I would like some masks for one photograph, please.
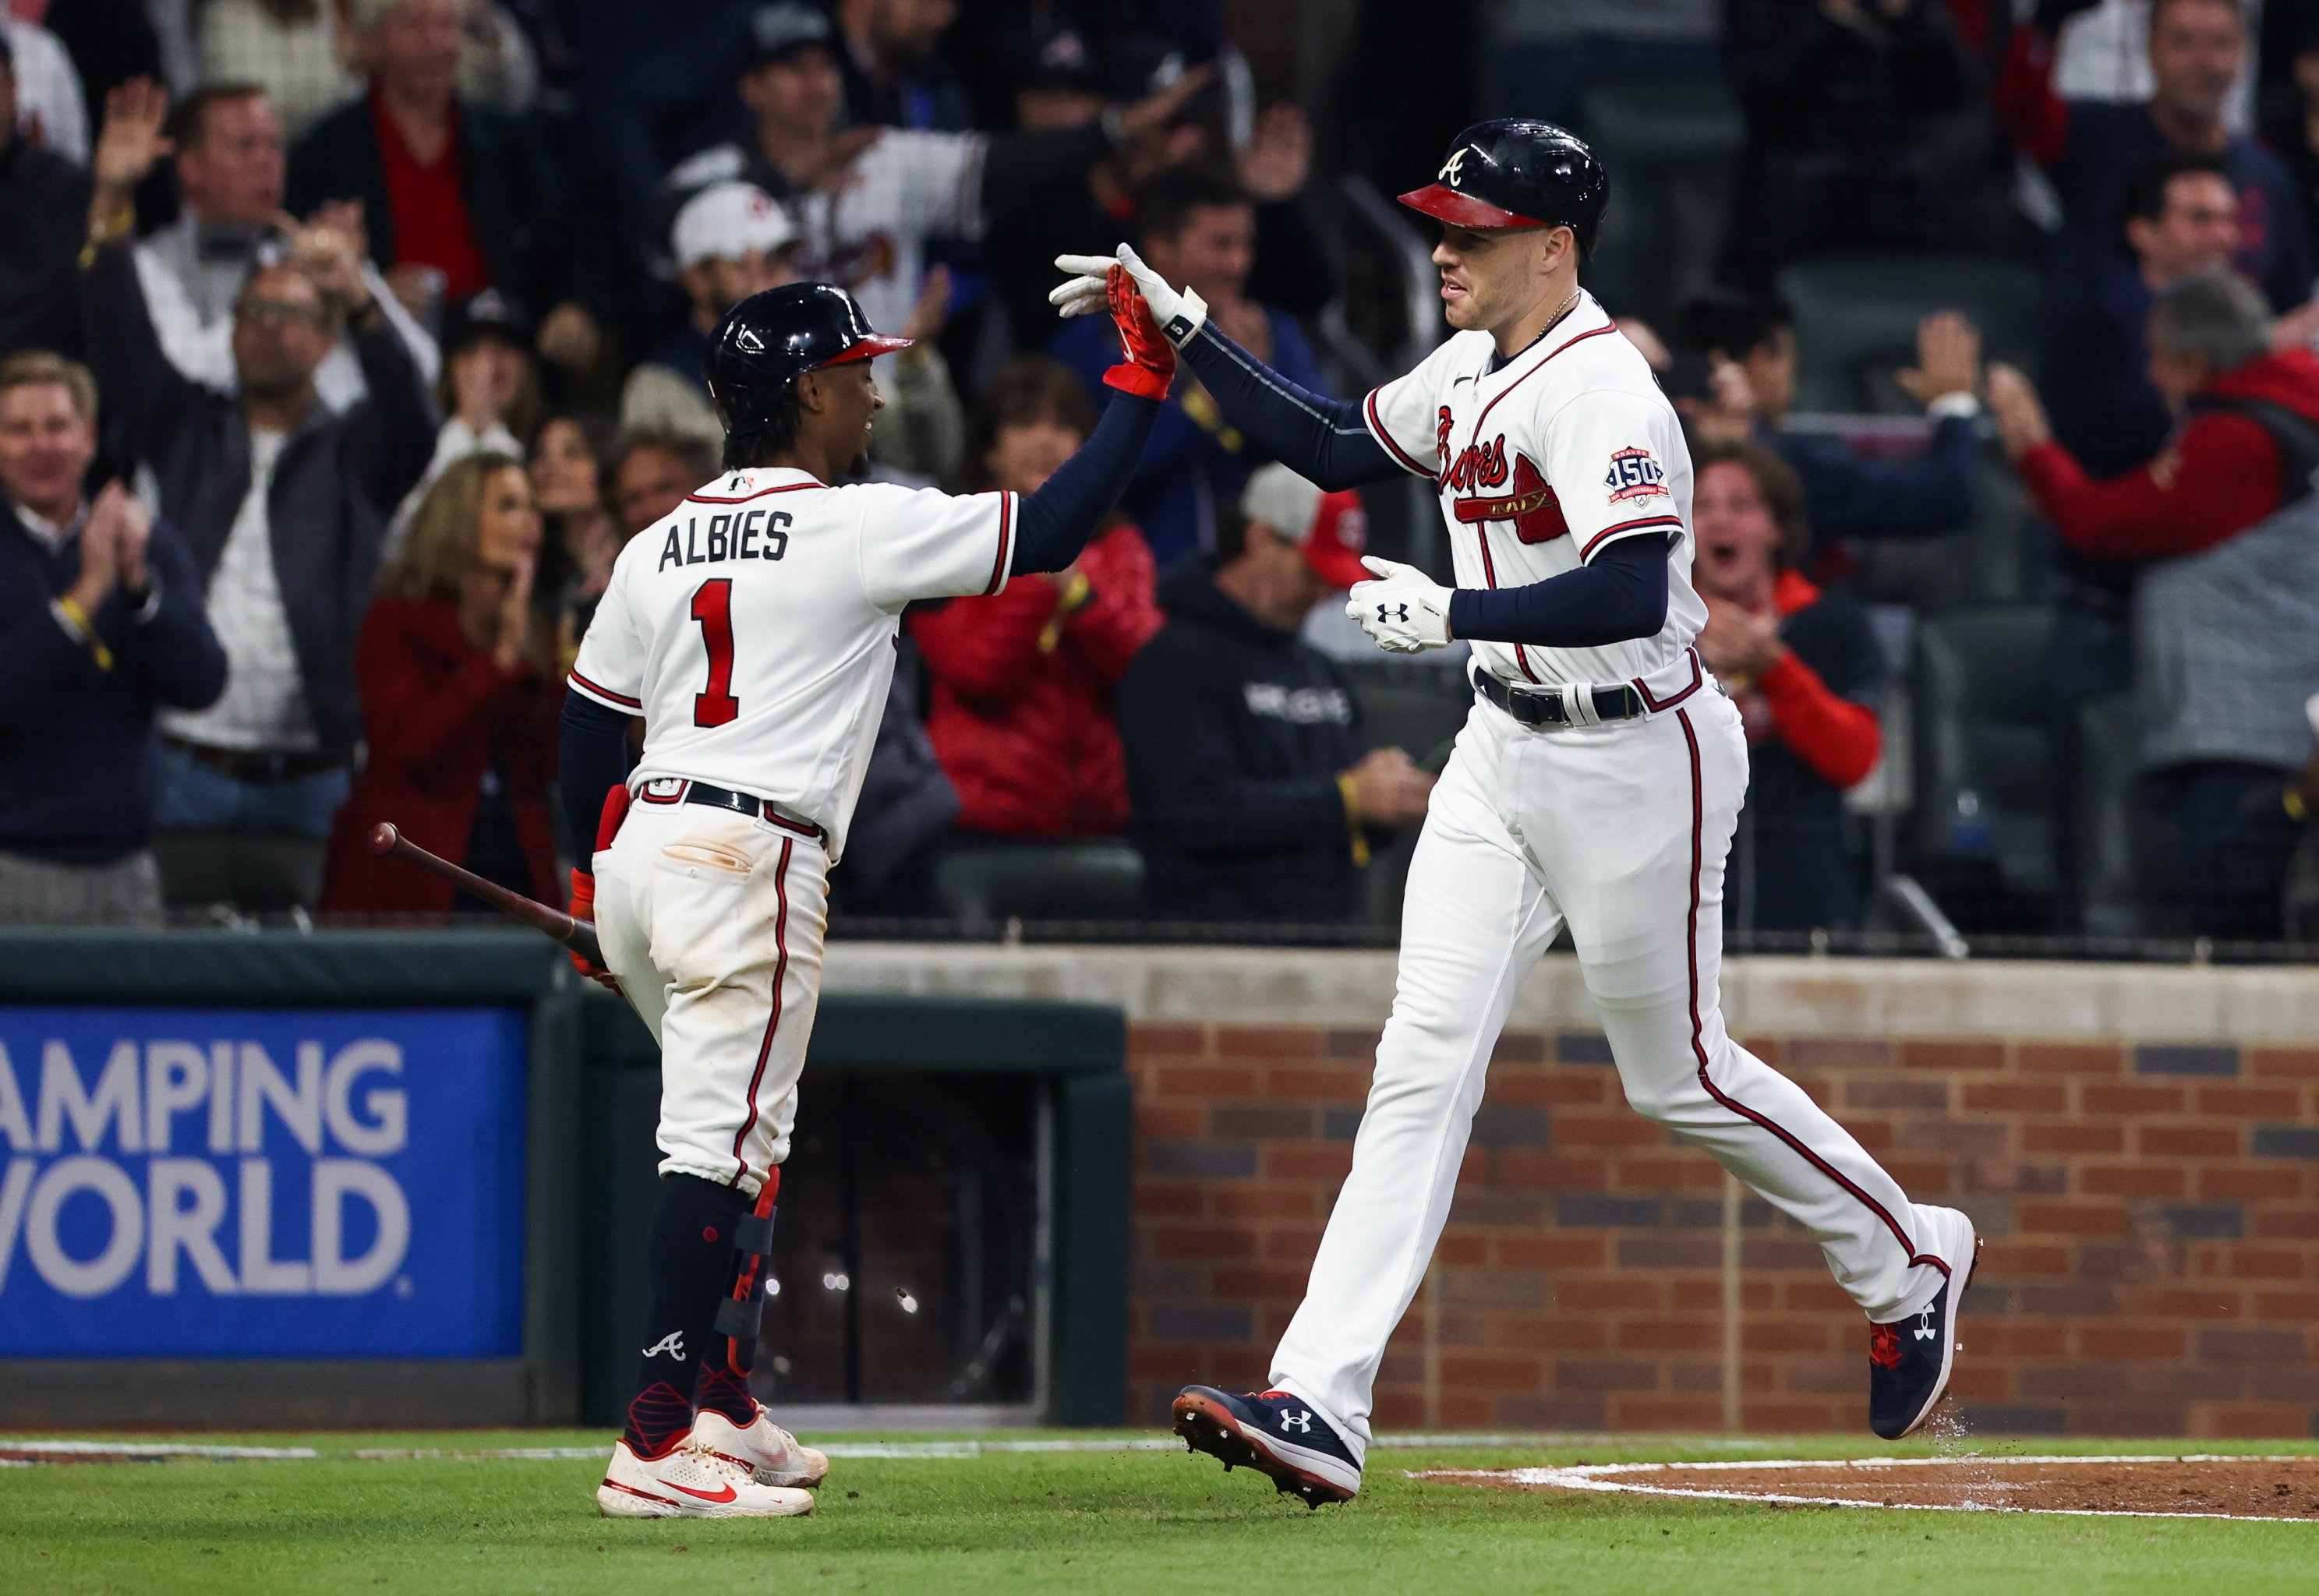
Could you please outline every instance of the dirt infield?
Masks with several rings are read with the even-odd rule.
[[[1486,1471],[1432,1471],[1414,1476],[1432,1482],[1511,1489],[1584,1491],[1763,1502],[1773,1505],[2107,1515],[2258,1519],[2319,1522],[2319,1456],[1957,1456],[1602,1465]]]

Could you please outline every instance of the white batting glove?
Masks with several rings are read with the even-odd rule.
[[[1165,335],[1179,348],[1188,341],[1206,320],[1207,307],[1200,295],[1190,290],[1176,291],[1129,246],[1122,243],[1114,257],[1059,256],[1054,264],[1070,277],[1050,293],[1049,299],[1063,318],[1107,311],[1106,274],[1114,264],[1125,267]]]
[[[1412,654],[1444,646],[1450,641],[1448,614],[1452,591],[1437,583],[1413,566],[1367,555],[1362,563],[1377,579],[1357,583],[1349,591],[1346,611],[1380,647],[1392,654]]]

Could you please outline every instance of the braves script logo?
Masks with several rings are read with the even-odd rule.
[[[1634,500],[1666,494],[1664,470],[1647,450],[1630,446],[1613,453],[1604,483],[1612,502]]]
[[[1438,449],[1446,468],[1441,480],[1444,486],[1458,492],[1473,487],[1496,487],[1507,482],[1508,470],[1502,433],[1486,443],[1470,443],[1452,461],[1448,456],[1448,414],[1445,407],[1438,436]]]
[[[1471,147],[1461,147],[1450,156],[1438,174],[1438,178],[1454,188],[1460,185],[1462,179],[1462,162],[1471,151]]]
[[[1517,453],[1511,473],[1511,493],[1500,497],[1462,497],[1454,502],[1454,515],[1460,523],[1472,524],[1492,521],[1512,521],[1518,541],[1525,545],[1540,545],[1567,535],[1569,529],[1555,493],[1547,483],[1539,468],[1524,455]],[[1505,481],[1502,437],[1496,440],[1498,473],[1490,485]]]

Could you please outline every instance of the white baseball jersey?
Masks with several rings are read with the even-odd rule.
[[[1677,661],[1706,620],[1705,607],[1691,586],[1692,470],[1678,419],[1640,353],[1618,330],[1593,296],[1582,293],[1578,306],[1536,343],[1498,367],[1493,339],[1484,330],[1457,333],[1411,373],[1370,392],[1364,408],[1369,430],[1403,468],[1437,482],[1458,587],[1495,589],[1529,585],[1572,570],[1625,537],[1670,539],[1668,619],[1656,636],[1599,647],[1567,649],[1476,641],[1471,646],[1485,668],[1512,684],[1611,683],[1642,677]]]
[[[988,140],[976,133],[889,130],[856,158],[841,184],[797,196],[788,205],[803,235],[797,265],[806,277],[835,283],[853,293],[872,327],[891,334],[907,324],[921,287],[925,240],[928,236],[980,237],[983,169]],[[747,176],[747,157],[738,147],[726,144],[681,163],[666,181],[677,189]]]
[[[840,852],[889,691],[903,608],[913,600],[995,593],[1004,586],[1014,557],[1018,502],[1012,493],[954,496],[878,482],[827,487],[799,470],[759,469],[723,474],[625,546],[569,675],[573,690],[612,708],[645,717],[646,741],[630,788],[659,779],[698,780],[753,795],[825,831],[833,861]]]

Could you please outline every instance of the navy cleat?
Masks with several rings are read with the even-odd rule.
[[[1270,1477],[1280,1492],[1298,1496],[1311,1508],[1351,1500],[1358,1492],[1362,1467],[1328,1420],[1302,1399],[1280,1390],[1235,1395],[1206,1385],[1185,1387],[1172,1404],[1173,1428],[1192,1450],[1205,1452],[1223,1461],[1228,1472],[1235,1466],[1249,1466]]]
[[[1900,1439],[1921,1429],[1947,1390],[1958,1346],[1954,1321],[1957,1301],[1971,1285],[1981,1242],[1964,1215],[1946,1210],[1962,1232],[1962,1243],[1945,1249],[1945,1257],[1963,1263],[1961,1275],[1954,1264],[1934,1300],[1918,1312],[1896,1322],[1871,1324],[1870,1422],[1874,1434],[1886,1440]]]

